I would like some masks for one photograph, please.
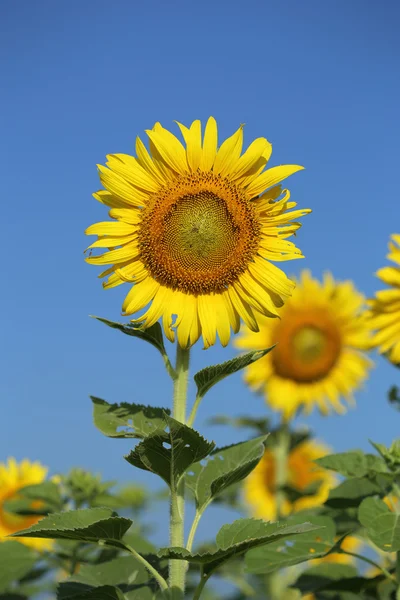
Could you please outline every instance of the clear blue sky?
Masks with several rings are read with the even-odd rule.
[[[307,258],[285,266],[291,274],[306,266],[318,276],[327,268],[338,278],[351,278],[369,296],[379,285],[373,273],[384,264],[389,233],[400,232],[398,188],[399,156],[399,4],[395,0],[277,1],[136,2],[132,0],[67,2],[16,0],[3,4],[0,22],[2,211],[3,261],[2,292],[0,296],[2,433],[0,439],[0,460],[10,455],[41,460],[55,473],[77,464],[125,481],[133,477],[154,486],[153,476],[135,471],[121,458],[131,444],[106,439],[92,427],[89,392],[113,402],[126,401],[167,405],[171,389],[156,351],[107,328],[87,317],[92,313],[118,321],[125,287],[103,292],[95,268],[83,263],[84,228],[107,215],[90,196],[99,187],[96,164],[104,161],[106,153],[132,152],[135,137],[158,120],[169,128],[176,119],[186,124],[213,115],[218,119],[222,139],[244,122],[247,142],[264,135],[274,144],[271,164],[300,163],[307,169],[290,180],[292,195],[302,207],[312,207],[313,215],[306,217],[298,241]],[[365,390],[357,395],[358,407],[343,417],[301,419],[337,450],[367,445],[367,438],[389,443],[399,433],[400,417],[385,402],[389,384],[400,383],[400,373],[379,359]],[[197,426],[220,444],[236,440],[238,431],[202,425],[214,413],[262,415],[266,410],[261,399],[247,391],[238,375],[216,387],[204,401]],[[232,357],[235,350],[216,347],[204,353],[199,345],[194,351],[193,370]]]

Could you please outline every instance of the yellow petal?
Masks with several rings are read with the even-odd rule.
[[[213,167],[217,151],[218,135],[217,124],[214,118],[210,117],[207,122],[205,129],[203,144],[202,157],[200,167],[203,171],[210,171]]]
[[[210,295],[200,295],[198,298],[198,312],[202,330],[202,334],[204,343],[204,347],[207,348],[215,344],[216,340],[216,334],[217,328],[216,315],[213,309],[213,305],[210,301]]]
[[[253,181],[249,185],[246,190],[251,197],[255,197],[267,189],[279,183],[294,173],[304,169],[304,167],[296,165],[281,165],[267,170],[261,174]]]
[[[99,265],[103,265],[110,264],[118,262],[122,262],[129,259],[132,259],[139,255],[139,251],[136,240],[127,244],[121,248],[108,252],[98,256],[89,256],[84,259],[90,264]]]
[[[179,174],[184,175],[187,173],[188,169],[185,150],[180,142],[172,133],[165,129],[161,128],[156,131],[146,130],[146,132],[152,142],[157,148],[160,154],[167,165]]]
[[[143,168],[147,172],[151,173],[154,178],[161,186],[166,185],[167,181],[162,171],[158,167],[148,152],[144,144],[138,136],[136,139],[136,147],[137,159],[139,163]]]
[[[252,142],[244,154],[240,157],[230,174],[233,179],[237,179],[238,178],[246,175],[248,171],[252,169],[254,166],[260,159],[268,146],[272,147],[270,143],[264,138],[258,138]]]
[[[150,277],[139,283],[134,285],[128,293],[123,303],[122,308],[124,315],[133,314],[147,305],[153,298],[160,286],[160,284]]]
[[[159,190],[160,186],[156,179],[149,174],[134,157],[126,154],[113,154],[111,155],[106,155],[108,160],[107,165],[111,170],[119,175],[133,185],[147,191],[154,192]]]
[[[114,219],[133,225],[138,225],[141,221],[141,211],[130,208],[129,209],[125,208],[112,208],[109,212],[109,216]]]
[[[145,206],[148,195],[129,184],[121,177],[112,171],[101,165],[97,165],[100,173],[100,179],[105,188],[112,194],[122,200],[125,204],[129,205],[130,204],[134,206]]]
[[[214,164],[213,172],[222,176],[227,175],[232,170],[240,156],[243,142],[243,125],[241,125],[237,131],[233,135],[223,142],[217,153]]]
[[[106,235],[121,236],[128,235],[134,232],[136,229],[129,224],[118,222],[99,222],[88,227],[85,231],[85,235],[97,235],[101,236]]]
[[[192,172],[196,172],[200,165],[202,153],[201,144],[201,124],[200,120],[195,120],[189,129],[179,123],[177,123],[181,130],[187,146],[186,152],[188,165]]]

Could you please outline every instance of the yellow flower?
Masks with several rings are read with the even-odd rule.
[[[280,509],[281,514],[285,516],[303,510],[319,506],[324,503],[335,482],[335,476],[330,472],[319,467],[314,461],[327,454],[328,449],[323,445],[311,440],[307,440],[297,445],[289,454],[287,466],[287,485],[299,492],[305,492],[307,494],[291,502],[287,497]],[[275,456],[272,449],[267,448],[262,459],[246,479],[244,483],[244,492],[245,500],[249,506],[250,512],[256,517],[272,521],[277,519],[276,477],[276,467]]]
[[[388,243],[390,252],[386,257],[393,261],[396,266],[388,266],[378,270],[377,275],[381,281],[391,286],[391,289],[380,290],[376,293],[375,298],[369,301],[371,316],[371,327],[376,330],[373,340],[374,344],[379,347],[379,351],[386,354],[389,360],[395,364],[400,364],[400,246],[400,234],[391,235],[393,242]]]
[[[51,540],[36,538],[26,538],[22,537],[14,538],[7,538],[6,536],[31,526],[38,522],[41,517],[33,516],[21,516],[8,512],[4,508],[4,502],[18,497],[18,490],[28,485],[39,484],[45,480],[48,469],[37,462],[32,463],[28,460],[23,460],[18,464],[14,458],[9,458],[7,463],[0,463],[0,542],[12,539],[16,540],[28,546],[41,550],[50,548],[52,544]]]
[[[261,349],[277,343],[276,347],[267,355],[247,368],[245,374],[245,380],[254,390],[264,392],[266,401],[273,410],[281,411],[286,420],[291,418],[302,407],[308,414],[316,404],[323,414],[327,414],[331,407],[338,413],[343,413],[345,409],[339,400],[342,395],[351,403],[353,390],[359,387],[366,377],[372,363],[363,352],[371,347],[370,332],[363,307],[364,299],[350,281],[336,283],[330,274],[326,274],[322,283],[312,278],[308,271],[304,271],[292,297],[280,312],[281,320],[270,320],[260,317],[260,333],[253,333],[247,328],[235,344],[242,349]]]
[[[150,153],[138,137],[136,143],[136,157],[124,154],[108,155],[107,168],[99,165],[100,179],[105,189],[93,194],[96,199],[110,208],[109,215],[113,220],[92,225],[86,231],[87,235],[97,234],[98,238],[89,249],[105,248],[109,250],[96,256],[90,255],[85,259],[92,265],[113,265],[99,276],[108,278],[103,285],[107,289],[128,282],[133,284],[123,303],[123,314],[130,315],[148,308],[136,321],[148,328],[161,318],[165,334],[173,342],[176,330],[179,344],[183,347],[193,345],[202,334],[205,347],[215,344],[217,332],[222,345],[228,345],[231,328],[237,334],[241,318],[252,331],[258,331],[257,311],[266,317],[277,316],[277,310],[291,294],[294,285],[281,270],[270,262],[288,260],[303,257],[295,245],[287,239],[301,226],[295,220],[311,211],[307,209],[286,212],[297,204],[289,200],[290,193],[277,184],[303,167],[285,164],[264,171],[273,148],[265,138],[256,138],[242,155],[243,133],[242,126],[218,148],[216,120],[210,116],[202,137],[201,124],[198,119],[188,128],[178,123],[185,145],[158,123],[148,131]]]

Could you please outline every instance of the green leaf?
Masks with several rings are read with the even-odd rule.
[[[325,505],[335,508],[344,508],[358,506],[363,499],[383,492],[379,484],[366,478],[352,478],[344,481],[331,491]]]
[[[146,329],[142,329],[140,324],[124,323],[113,322],[113,321],[95,316],[92,317],[112,328],[116,329],[127,335],[141,339],[149,343],[157,349],[163,356],[166,355],[166,350],[164,344],[162,330],[160,325],[158,322]]]
[[[279,569],[288,567],[315,558],[319,558],[325,556],[333,547],[335,543],[335,523],[329,517],[307,517],[310,522],[310,527],[314,527],[314,530],[310,530],[305,532],[288,542],[285,540],[276,542],[264,548],[252,550],[246,554],[245,561],[247,571],[256,574],[267,574]],[[298,516],[289,518],[287,524],[296,527],[296,523],[300,523],[304,517]]]
[[[255,467],[264,454],[264,442],[267,437],[265,435],[249,441],[214,450],[204,465],[198,462],[193,465],[186,478],[187,484],[195,496],[196,506],[199,511],[203,511],[213,498],[224,491],[230,486],[244,479]]]
[[[57,598],[60,600],[126,600],[126,598],[122,592],[118,588],[111,586],[90,587],[82,584],[66,582],[59,584],[57,592]]]
[[[396,552],[400,550],[400,514],[391,512],[387,505],[381,500],[377,498],[366,498],[361,504],[359,508],[359,519],[361,523],[366,529],[367,534],[371,541],[375,544],[382,550],[386,552]]]
[[[388,469],[384,460],[378,456],[370,454],[365,454],[360,451],[355,451],[351,452],[347,452],[330,455],[315,460],[315,462],[323,467],[337,472],[347,477],[364,477],[370,474],[383,473],[388,473]]]
[[[273,346],[267,349],[258,351],[252,351],[240,356],[234,358],[224,363],[207,367],[196,373],[194,377],[197,387],[197,395],[202,398],[214,385],[226,377],[248,366],[263,357],[275,347]]]
[[[4,504],[4,509],[8,511],[23,515],[43,515],[52,512],[62,510],[62,502],[59,487],[51,481],[46,481],[39,484],[35,484],[23,487],[18,490],[18,498],[10,500],[6,500]],[[40,505],[36,506],[33,502],[40,501]]]
[[[12,582],[20,579],[29,573],[38,559],[38,554],[28,547],[16,541],[5,541],[0,544],[0,591],[2,592],[8,588]]]
[[[232,427],[241,428],[246,428],[255,429],[259,434],[264,435],[268,433],[270,429],[270,419],[264,417],[256,418],[245,415],[236,417],[231,417],[224,415],[217,415],[208,419],[208,423],[212,425],[227,425]]]
[[[148,583],[149,575],[144,566],[132,556],[122,556],[113,560],[93,565],[91,564],[83,564],[80,566],[79,573],[71,577],[68,581],[73,581],[92,586],[111,585],[117,586]]]
[[[184,472],[194,463],[208,456],[215,446],[214,442],[208,442],[195,430],[166,415],[165,418],[168,425],[168,431],[159,430],[146,438],[140,444],[124,458],[132,465],[159,475],[170,486],[177,484]]]
[[[144,438],[152,434],[157,430],[165,427],[165,414],[170,414],[169,409],[165,409],[129,403],[111,404],[99,398],[91,396],[93,404],[93,417],[95,426],[104,434],[109,437],[120,438]]]
[[[216,538],[216,550],[198,554],[190,552],[183,548],[162,548],[158,553],[158,557],[176,559],[201,564],[205,574],[209,574],[225,562],[244,553],[253,548],[269,544],[281,539],[299,535],[311,530],[321,529],[320,527],[307,523],[288,525],[284,523],[270,523],[262,520],[248,519],[240,519],[231,524],[225,525],[219,531]]]
[[[108,541],[116,541],[121,540],[124,535],[132,524],[131,520],[126,518],[113,516],[112,510],[105,508],[92,508],[59,513],[55,513],[41,520],[36,524],[27,529],[14,533],[12,537],[29,537],[44,538],[77,540],[89,542],[97,542],[101,540]]]
[[[330,563],[322,563],[308,569],[300,575],[294,586],[304,594],[309,593],[314,593],[324,589],[334,581],[341,580],[348,578],[354,578],[357,574],[357,569],[351,565]]]

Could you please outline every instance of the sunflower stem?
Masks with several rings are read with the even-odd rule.
[[[177,346],[173,398],[173,418],[182,423],[186,423],[186,404],[190,353],[189,349],[183,349],[177,342]],[[182,477],[178,485],[176,486],[172,477],[170,504],[170,547],[184,547],[184,478]],[[178,560],[169,560],[169,586],[171,590],[173,600],[180,600],[184,599],[185,584],[186,562]]]
[[[273,451],[275,462],[275,480],[276,516],[278,522],[283,516],[283,508],[286,498],[284,488],[287,482],[288,474],[288,458],[290,446],[290,437],[287,424],[282,423],[277,431],[276,443]],[[268,596],[269,600],[281,600],[284,596],[286,587],[283,580],[281,573],[273,573],[267,577],[266,583],[269,595]]]
[[[277,441],[274,449],[275,465],[276,504],[276,511],[278,520],[282,517],[283,507],[286,497],[284,489],[287,482],[288,464],[288,459],[290,440],[288,429],[286,424],[282,424],[278,431]]]

